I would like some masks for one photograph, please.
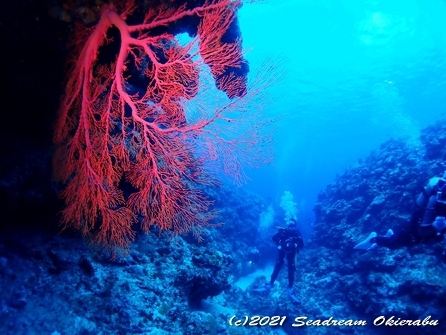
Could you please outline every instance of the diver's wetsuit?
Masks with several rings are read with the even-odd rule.
[[[303,246],[303,240],[299,231],[295,228],[281,228],[272,238],[275,243],[279,246],[278,254],[273,272],[271,276],[270,284],[273,285],[283,265],[285,257],[287,258],[288,274],[288,287],[292,289],[294,282],[294,274],[296,269],[295,262],[295,257],[298,252]]]
[[[432,224],[437,216],[446,216],[446,202],[439,198],[438,185],[443,179],[441,178],[435,177],[430,179],[426,186],[418,197],[415,205],[415,209],[412,215],[409,226],[401,230],[394,233],[391,237],[381,236],[377,236],[371,240],[372,243],[392,249],[417,245],[415,244],[431,241],[441,241],[445,233],[445,228],[440,232],[435,229]]]

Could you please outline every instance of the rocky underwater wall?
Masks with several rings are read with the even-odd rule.
[[[315,229],[304,256],[300,261],[304,289],[314,302],[327,301],[344,311],[353,311],[356,315],[373,320],[380,315],[404,319],[423,319],[429,315],[441,322],[437,327],[390,327],[375,329],[381,332],[390,332],[401,331],[405,334],[444,334],[446,327],[446,264],[442,264],[441,255],[444,246],[441,242],[418,245],[414,247],[391,250],[381,247],[367,252],[353,249],[356,244],[365,238],[373,231],[384,235],[389,227],[396,231],[409,224],[414,202],[430,177],[442,174],[446,167],[446,121],[442,120],[425,129],[420,138],[424,146],[419,152],[415,150],[403,141],[397,140],[389,140],[367,157],[348,169],[319,194],[315,210],[316,218]]]

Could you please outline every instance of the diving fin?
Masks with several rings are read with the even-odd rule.
[[[288,288],[287,291],[290,298],[294,303],[298,304],[302,303],[301,302],[294,293],[292,289],[293,288]]]
[[[389,238],[394,235],[393,231],[392,229],[388,229],[387,233],[384,235],[384,237]]]
[[[372,232],[366,239],[356,245],[353,249],[368,250],[374,249],[377,245],[376,243],[372,243],[371,240],[377,236],[377,234],[376,232]]]
[[[264,286],[265,287],[253,289],[254,292],[269,292],[273,287],[273,285],[269,283]]]

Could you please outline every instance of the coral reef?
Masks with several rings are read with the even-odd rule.
[[[52,20],[48,17],[47,7],[40,2],[23,0],[4,3],[1,13],[0,38],[3,46],[10,46],[3,54],[5,88],[2,103],[2,119],[4,126],[0,135],[0,209],[2,213],[0,241],[0,280],[3,289],[0,298],[0,333],[5,334],[268,334],[284,332],[288,334],[445,334],[446,268],[439,258],[442,247],[439,243],[394,250],[380,249],[365,253],[353,250],[354,245],[372,231],[383,233],[391,227],[396,229],[407,224],[414,200],[428,178],[444,171],[446,155],[446,121],[439,122],[422,131],[423,157],[402,141],[389,141],[340,175],[320,193],[315,209],[316,219],[314,233],[298,256],[295,290],[303,303],[294,305],[286,296],[286,274],[284,268],[271,292],[253,292],[266,283],[270,272],[256,273],[274,259],[276,250],[270,239],[273,231],[263,231],[258,220],[269,205],[264,199],[239,189],[203,187],[203,192],[215,201],[214,208],[218,212],[217,227],[206,227],[202,233],[204,240],[199,244],[191,234],[173,239],[155,229],[147,235],[139,234],[126,257],[112,261],[100,251],[85,244],[81,237],[57,226],[57,213],[62,207],[56,196],[57,188],[51,183],[51,127],[61,91],[65,43],[72,29],[65,24],[79,14],[85,23],[96,22],[99,11],[85,11],[83,1],[67,1],[62,13],[57,6],[51,10]],[[293,328],[290,321],[299,315],[318,320],[333,317],[340,319],[367,320],[369,325],[380,315],[417,319],[429,315],[440,320],[438,327],[311,327]],[[235,327],[228,324],[229,318],[255,314],[289,316],[282,327]],[[249,275],[255,276],[246,290],[239,286],[239,281]],[[282,222],[285,214],[276,212],[275,218]]]
[[[305,274],[303,280],[309,285],[305,290],[313,297],[329,297],[332,303],[363,317],[373,319],[380,315],[389,316],[393,315],[402,319],[422,319],[430,314],[435,319],[444,320],[446,316],[445,304],[446,298],[446,267],[439,257],[443,246],[439,243],[422,244],[409,249],[391,250],[381,248],[365,253],[352,249],[356,243],[373,231],[384,234],[388,228],[398,229],[408,224],[415,200],[429,178],[442,173],[445,168],[445,140],[446,121],[439,121],[422,132],[421,141],[425,147],[425,154],[422,158],[402,141],[391,140],[336,178],[335,182],[320,193],[315,207],[316,219],[315,230],[310,242],[303,261]],[[440,326],[424,328],[406,327],[397,328],[403,334],[423,334],[444,333],[446,326],[440,322]],[[387,327],[376,331],[385,332],[395,332],[395,328]]]

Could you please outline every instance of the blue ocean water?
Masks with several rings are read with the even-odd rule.
[[[420,130],[440,118],[444,117],[446,97],[446,2],[441,0],[406,0],[322,1],[300,0],[274,1],[257,4],[244,4],[238,15],[244,44],[252,70],[265,58],[275,59],[286,58],[282,65],[288,71],[285,79],[270,91],[278,90],[286,94],[268,110],[272,115],[287,114],[280,124],[276,136],[274,165],[247,172],[251,180],[245,187],[277,203],[285,190],[291,191],[303,217],[310,217],[317,193],[333,180],[335,176],[361,158],[365,157],[387,139],[403,137],[415,145]]]
[[[51,151],[49,143],[42,149],[4,142],[14,153],[0,169],[0,192],[3,213],[12,208],[13,217],[3,214],[0,222],[13,230],[0,233],[0,334],[11,334],[375,334],[445,334],[446,266],[441,260],[444,245],[440,243],[420,244],[409,248],[357,250],[353,247],[374,231],[381,235],[408,225],[412,206],[425,178],[443,172],[446,155],[445,87],[446,65],[446,4],[445,0],[393,1],[328,0],[288,1],[271,0],[263,3],[245,3],[239,12],[239,21],[252,76],[268,58],[284,76],[281,81],[261,92],[264,97],[281,97],[261,110],[265,117],[283,116],[276,126],[273,164],[246,171],[250,180],[240,189],[229,185],[204,188],[219,212],[218,227],[205,227],[200,244],[195,236],[162,234],[156,227],[146,236],[136,224],[137,237],[127,253],[111,260],[109,253],[83,240],[79,231],[59,230],[60,219],[53,211],[57,201],[50,179]],[[295,214],[306,243],[297,256],[293,295],[288,291],[288,261],[284,265],[274,286],[266,290],[279,252],[271,237],[278,232],[275,225],[285,225]],[[296,329],[291,324],[296,316],[320,320],[334,319],[367,320],[369,327],[310,326]],[[440,319],[440,327],[373,327],[371,323],[383,315],[387,318],[417,320]],[[13,53],[14,80],[9,84],[21,93],[30,78],[18,71],[37,67],[38,60],[18,57]],[[288,318],[284,326],[234,326],[231,320],[244,320],[257,314],[269,322],[272,317]],[[20,114],[14,109],[25,98],[13,98],[14,108],[5,109],[5,114]],[[31,22],[40,22],[39,16],[33,13]],[[17,26],[18,19],[14,18],[8,28]],[[59,99],[54,90],[49,90],[55,101]],[[383,150],[371,154],[384,143]],[[32,101],[41,102],[38,93]],[[28,37],[42,30],[34,29]],[[39,231],[40,225],[51,229]],[[405,142],[387,140],[400,138]],[[36,125],[36,132],[44,128]]]

